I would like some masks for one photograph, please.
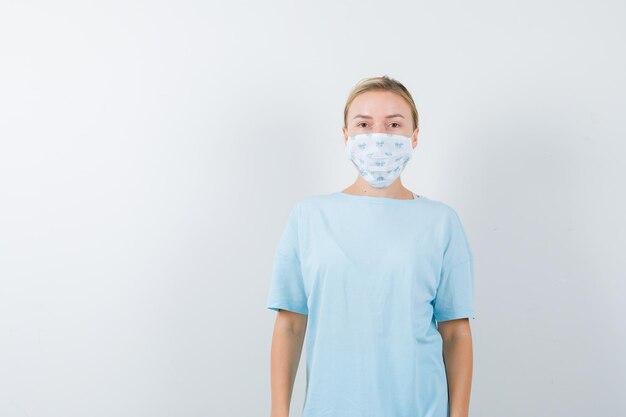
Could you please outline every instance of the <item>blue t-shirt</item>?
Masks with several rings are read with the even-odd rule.
[[[301,417],[447,417],[449,413],[447,381],[442,353],[442,339],[435,323],[458,318],[474,318],[473,292],[474,278],[472,252],[459,217],[453,208],[444,203],[421,196],[410,200],[336,193],[304,196],[292,209],[276,250],[267,307],[276,311],[282,309],[308,315],[305,343],[306,349],[306,393]]]

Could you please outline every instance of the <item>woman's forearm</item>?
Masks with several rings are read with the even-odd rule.
[[[467,332],[448,339],[443,341],[443,353],[448,383],[450,413],[450,417],[468,417],[472,376],[473,358],[471,333]]]
[[[271,417],[287,417],[289,414],[289,408],[295,379],[301,355],[304,337],[304,331],[294,331],[287,326],[283,326],[277,321],[273,334],[271,352]]]

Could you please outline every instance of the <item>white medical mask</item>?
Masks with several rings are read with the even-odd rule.
[[[378,188],[385,188],[398,178],[412,155],[413,150],[411,137],[384,133],[367,133],[348,137],[346,148],[346,156],[354,165],[362,177],[372,186]]]

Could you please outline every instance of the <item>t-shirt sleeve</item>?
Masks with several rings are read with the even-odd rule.
[[[461,318],[475,318],[474,301],[474,265],[472,251],[466,234],[459,217],[455,210],[451,210],[447,223],[447,229],[440,279],[434,301],[434,317],[437,322]]]
[[[270,288],[267,300],[267,308],[277,311],[281,309],[296,312],[301,314],[308,315],[307,298],[305,291],[299,253],[299,223],[300,207],[297,203],[290,214],[286,225],[280,238],[275,252],[272,272]]]

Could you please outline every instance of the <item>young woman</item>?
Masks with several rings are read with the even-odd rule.
[[[474,279],[472,251],[459,217],[453,208],[442,202],[411,192],[402,185],[400,175],[417,144],[418,115],[412,96],[401,83],[384,76],[362,80],[352,91],[345,106],[343,132],[347,157],[360,173],[355,182],[341,192],[308,196],[297,202],[292,210],[276,250],[267,307],[277,312],[271,351],[271,417],[288,417],[293,386],[306,333],[306,392],[301,417],[467,417],[472,375],[472,343],[469,318],[474,318],[473,293]]]

